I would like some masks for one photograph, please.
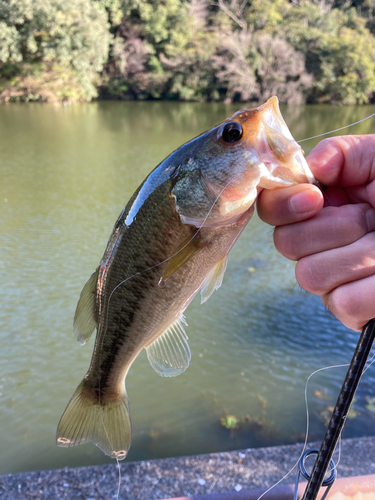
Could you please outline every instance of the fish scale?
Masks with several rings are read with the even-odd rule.
[[[100,264],[83,289],[76,310],[74,328],[79,342],[85,343],[96,326],[97,334],[91,363],[87,373],[73,395],[60,421],[57,432],[57,443],[62,446],[73,446],[91,441],[111,457],[122,459],[127,455],[131,441],[130,409],[125,387],[125,379],[130,367],[144,347],[152,367],[162,376],[175,376],[187,369],[191,357],[183,313],[199,289],[203,304],[221,284],[229,252],[251,218],[258,193],[264,188],[271,189],[314,180],[299,145],[294,141],[279,111],[275,96],[258,108],[239,111],[225,121],[179,148],[154,169],[134,194],[116,222]]]
[[[99,375],[109,380],[114,369],[117,373],[117,366],[112,361],[117,357],[114,353],[127,343],[128,338],[135,338],[130,329],[138,327],[141,335],[149,321],[149,316],[142,317],[144,313],[143,299],[147,302],[148,290],[156,288],[165,264],[158,265],[166,259],[169,249],[175,247],[179,240],[179,232],[186,236],[192,233],[190,229],[182,225],[177,214],[174,216],[172,203],[164,209],[165,215],[158,207],[157,199],[171,191],[171,185],[162,185],[157,191],[152,194],[139,211],[137,215],[137,225],[128,227],[123,224],[127,214],[126,211],[121,219],[125,234],[121,241],[116,253],[116,258],[108,267],[104,292],[99,299],[102,304],[102,317],[99,327],[96,343],[100,348],[100,354],[93,357],[89,372],[94,385],[98,383],[96,374],[100,368],[106,375]],[[160,223],[155,225],[152,221],[156,215]],[[102,391],[107,388],[102,379]],[[168,226],[164,222],[164,218],[168,219]],[[128,349],[131,356],[136,355]],[[125,358],[121,358],[122,365]],[[129,354],[125,353],[126,359]]]

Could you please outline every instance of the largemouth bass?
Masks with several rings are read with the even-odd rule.
[[[91,441],[109,456],[123,460],[127,454],[131,440],[131,423],[125,380],[128,370],[142,349],[146,348],[148,360],[158,374],[169,377],[179,375],[188,367],[191,355],[185,330],[184,311],[200,289],[202,304],[221,285],[229,252],[252,216],[257,195],[263,188],[272,189],[299,183],[314,181],[300,147],[294,140],[281,115],[276,96],[259,107],[238,112],[210,130],[180,147],[154,169],[136,191],[116,222],[100,264],[83,289],[78,303],[74,321],[74,330],[79,341],[84,344],[96,328],[97,332],[94,350],[89,370],[76,390],[60,420],[57,432],[57,445],[72,446]]]

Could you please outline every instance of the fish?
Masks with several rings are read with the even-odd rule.
[[[70,447],[91,441],[110,457],[120,460],[126,458],[131,442],[131,423],[129,403],[125,386],[125,379],[130,367],[144,348],[151,366],[161,376],[172,377],[184,372],[189,365],[191,354],[185,329],[187,324],[183,313],[199,290],[202,304],[221,286],[230,251],[253,215],[255,201],[261,189],[274,189],[301,183],[314,183],[314,178],[305,160],[303,151],[291,134],[281,114],[277,97],[273,97],[259,107],[240,111],[177,149],[153,170],[135,192],[117,219],[100,263],[82,290],[74,318],[74,331],[79,342],[84,345],[96,328],[97,333],[89,369],[70,400],[59,422],[56,439],[59,446]]]

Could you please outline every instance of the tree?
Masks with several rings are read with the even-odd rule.
[[[294,103],[309,102],[366,103],[375,95],[375,36],[375,0],[90,0],[0,0],[0,100],[89,100],[99,92],[100,97],[126,99],[165,99],[262,101],[276,93],[282,102]]]
[[[132,98],[208,99],[215,95],[213,80],[214,73],[210,59],[217,47],[216,34],[208,28],[208,6],[206,0],[194,0],[189,3],[179,0],[148,1],[128,0],[124,5],[122,21],[116,30],[111,57],[105,68],[101,94],[107,97]]]
[[[361,104],[367,102],[375,90],[375,44],[375,39],[365,25],[366,21],[357,15],[355,9],[351,8],[344,10],[334,8],[322,15],[320,6],[306,1],[301,2],[288,12],[285,19],[285,25],[281,33],[294,48],[305,54],[308,71],[313,75],[314,81],[308,96],[309,102],[333,102],[345,104]]]
[[[303,54],[295,50],[285,39],[265,33],[257,32],[254,38],[254,45],[257,52],[257,68],[256,73],[259,84],[259,92],[258,97],[259,101],[264,101],[276,94],[281,102],[291,104],[304,104],[306,96],[312,85],[313,77],[306,71],[305,64],[305,58]]]
[[[0,84],[1,97],[5,99],[38,100],[53,100],[55,95],[57,99],[89,99],[97,94],[93,84],[96,74],[102,67],[107,58],[110,38],[106,13],[100,5],[89,0],[15,0],[0,0],[0,38],[1,42],[0,61],[0,70],[2,77]]]

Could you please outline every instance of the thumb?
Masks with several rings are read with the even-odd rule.
[[[258,197],[257,206],[258,216],[265,222],[271,225],[278,226],[293,223],[307,219],[318,213],[323,206],[323,196],[320,190],[315,186],[308,184],[301,184],[280,189],[270,190],[263,190]]]

